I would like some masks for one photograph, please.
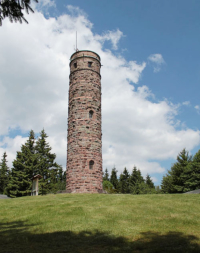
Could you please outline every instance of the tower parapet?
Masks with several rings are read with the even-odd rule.
[[[78,51],[73,54],[70,59],[69,108],[68,106],[68,133],[67,142],[68,140],[67,155],[66,190],[70,193],[102,193],[102,142],[101,135],[102,137],[101,126],[101,77],[100,72],[101,64],[99,55],[91,51],[84,50],[82,51]]]

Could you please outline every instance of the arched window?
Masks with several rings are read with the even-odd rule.
[[[89,169],[93,169],[94,163],[94,161],[92,160],[90,160],[89,165]]]
[[[77,63],[74,63],[74,68],[77,68]]]
[[[94,113],[91,109],[89,112],[89,118],[93,118],[93,113]]]

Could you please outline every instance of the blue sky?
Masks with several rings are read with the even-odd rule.
[[[148,172],[152,177],[156,185],[160,184],[162,177],[175,161],[178,154],[184,147],[194,155],[200,148],[199,118],[200,114],[199,89],[200,75],[200,51],[199,46],[200,32],[199,1],[173,0],[134,0],[112,1],[74,0],[60,1],[41,0],[39,4],[34,5],[35,13],[27,16],[30,25],[12,24],[5,20],[1,29],[2,42],[0,46],[0,61],[1,115],[0,152],[7,151],[10,168],[17,151],[26,139],[28,133],[32,128],[38,135],[43,127],[49,136],[49,141],[57,157],[58,162],[65,167],[66,159],[67,112],[68,92],[69,59],[74,50],[76,30],[78,33],[78,46],[80,50],[87,49],[98,52],[102,59],[102,92],[103,168],[111,169],[115,164],[119,174],[126,165],[130,173],[134,165],[139,167],[145,177]]]

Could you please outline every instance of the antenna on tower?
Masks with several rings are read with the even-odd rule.
[[[76,53],[78,51],[77,44],[77,30],[76,33]]]

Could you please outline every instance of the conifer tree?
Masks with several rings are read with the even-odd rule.
[[[23,9],[25,9],[26,13],[30,14],[29,13],[29,11],[34,12],[30,5],[31,1],[32,0],[1,0],[0,3],[0,27],[2,24],[2,20],[7,17],[8,17],[11,22],[15,21],[15,22],[19,21],[21,24],[23,20],[24,21],[27,23],[29,22],[24,18]],[[38,0],[33,0],[36,2],[38,2]]]
[[[170,170],[168,170],[168,173],[164,176],[162,180],[161,189],[163,193],[181,193],[192,190],[192,188],[191,190],[193,183],[190,181],[193,181],[192,177],[193,173],[193,165],[192,156],[189,156],[189,152],[184,148],[179,154],[177,157],[177,162],[173,164]]]
[[[200,149],[194,156],[191,163],[190,162],[186,169],[183,175],[184,180],[184,192],[190,191],[198,189],[200,189]]]
[[[38,156],[38,163],[37,174],[39,174],[43,177],[39,180],[39,194],[43,194],[42,195],[46,194],[50,192],[55,192],[56,189],[55,186],[57,183],[57,178],[59,174],[61,167],[60,165],[59,165],[54,161],[56,157],[56,154],[51,152],[52,149],[46,139],[48,138],[47,134],[45,133],[44,129],[40,132],[40,136],[37,141],[36,143],[35,150],[36,148],[36,153]]]
[[[34,143],[35,145],[35,136],[33,131],[31,129],[29,136],[29,138],[25,144],[21,146],[21,151],[17,153],[16,159],[13,162],[13,167],[11,170],[10,179],[6,189],[7,192],[10,197],[19,197],[24,196],[31,195],[32,183],[32,178],[37,168],[37,157],[35,154]]]
[[[103,180],[104,181],[109,181],[109,174],[107,168],[106,169],[104,173]]]
[[[2,160],[0,164],[0,193],[5,194],[5,191],[8,183],[9,177],[9,169],[7,165],[7,161],[6,159],[7,155],[6,152],[4,152]]]
[[[121,174],[120,175],[119,184],[120,192],[123,193],[130,193],[130,177],[129,173],[126,168],[125,166],[123,173]]]
[[[153,181],[152,181],[150,176],[148,173],[145,180],[145,182],[149,188],[155,189],[155,187]]]
[[[177,162],[172,165],[170,172],[172,176],[173,180],[173,184],[175,189],[177,193],[181,193],[184,192],[184,183],[186,179],[184,175],[188,173],[186,173],[189,169],[190,171],[190,164],[192,160],[192,156],[189,156],[189,152],[184,148],[179,154],[177,157]]]
[[[134,166],[132,173],[130,177],[130,192],[134,194],[139,194],[143,193],[143,191],[145,187],[145,182],[143,177],[142,176],[141,171]]]
[[[115,167],[114,167],[111,172],[110,182],[111,182],[114,187],[117,193],[119,190],[119,182],[117,176],[117,171]]]

